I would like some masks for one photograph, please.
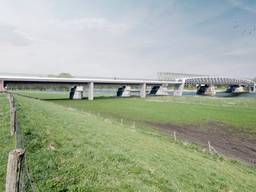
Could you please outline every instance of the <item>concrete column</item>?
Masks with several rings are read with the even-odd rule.
[[[69,99],[73,99],[75,92],[76,86],[72,87],[70,89],[69,95]]]
[[[140,96],[141,98],[145,98],[146,96],[146,83],[144,83],[139,86],[141,86],[140,89]]]
[[[179,81],[180,83],[175,85],[174,90],[174,96],[182,96],[184,89],[185,83],[185,79],[180,79]]]
[[[94,82],[91,82],[87,85],[89,85],[88,94],[88,100],[94,100]]]
[[[256,91],[256,86],[255,88],[256,84],[255,83],[250,86],[249,87],[249,92],[251,93],[255,93]]]
[[[4,82],[3,80],[0,80],[0,91],[5,91]]]
[[[204,94],[205,95],[212,96],[216,95],[215,85],[214,87],[214,85],[210,85],[206,90]]]
[[[82,99],[83,97],[83,91],[84,87],[82,86],[77,86],[74,93],[73,99]]]
[[[168,88],[168,84],[162,84],[159,88],[156,94],[158,96],[168,96],[169,95]]]
[[[182,96],[185,84],[186,83],[181,83],[183,84],[176,84],[174,88],[174,92],[173,95],[176,96]]]

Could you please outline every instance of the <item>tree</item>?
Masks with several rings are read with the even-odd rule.
[[[65,73],[63,72],[58,75],[53,75],[51,74],[47,76],[49,77],[62,78],[72,78],[73,76],[69,73]]]
[[[57,75],[50,74],[49,76],[48,74],[48,77],[53,78],[57,78],[59,76]]]
[[[61,73],[57,76],[60,78],[72,78],[72,75],[69,73]]]

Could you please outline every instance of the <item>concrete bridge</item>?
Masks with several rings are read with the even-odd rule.
[[[202,76],[189,74],[173,73],[158,73],[158,80],[154,79],[132,79],[110,78],[63,78],[49,77],[27,76],[20,76],[0,75],[0,91],[4,91],[8,89],[8,87],[14,84],[29,84],[27,85],[35,84],[60,85],[68,85],[70,88],[70,99],[81,99],[84,97],[88,97],[89,101],[94,99],[94,92],[95,86],[101,86],[108,85],[117,87],[116,96],[123,97],[127,97],[132,96],[132,94],[136,92],[140,94],[138,95],[143,98],[149,95],[165,95],[182,96],[184,89],[185,85],[197,85],[197,94],[208,95],[215,95],[216,91],[215,90],[216,85],[227,85],[227,92],[234,93],[251,92],[255,92],[256,88],[254,82],[250,80],[226,77],[209,76],[203,75]],[[173,90],[168,89],[173,86]]]
[[[256,91],[255,81],[254,83],[252,80],[236,78],[226,77],[220,76],[200,75],[189,74],[177,73],[168,73],[164,72],[162,73],[158,73],[158,79],[167,81],[170,80],[180,81],[188,85],[196,85],[197,87],[197,94],[207,95],[211,95],[211,96],[216,94],[215,86],[218,85],[226,85],[227,87],[227,92],[232,93],[254,92]]]
[[[173,95],[177,96],[181,96],[184,84],[184,82],[177,80],[163,81],[165,80],[141,79],[131,79],[109,78],[52,78],[48,77],[18,76],[9,76],[11,75],[6,76],[0,75],[0,91],[8,90],[8,87],[13,84],[17,85],[18,84],[29,84],[27,85],[35,84],[60,85],[69,85],[71,89],[70,90],[70,99],[82,99],[86,93],[89,100],[94,100],[94,85],[112,85],[119,86],[118,90],[116,95],[122,97],[127,97],[131,96],[132,92],[136,91],[139,92],[140,97],[144,98],[148,95],[169,95],[168,88],[167,90],[168,85],[174,86],[174,91]]]

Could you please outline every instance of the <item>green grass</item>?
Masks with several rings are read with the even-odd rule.
[[[118,119],[123,118],[129,120],[141,122],[147,122],[149,121],[154,122],[184,124],[195,124],[216,121],[222,122],[233,127],[243,133],[256,136],[256,98],[220,98],[198,97],[149,97],[145,99],[135,98],[124,98],[98,99],[94,101],[80,100],[57,100],[52,102],[69,107],[73,107],[80,110],[103,114],[103,116],[114,117]]]
[[[10,130],[10,123],[9,125],[10,116],[8,100],[7,101],[6,95],[0,93],[0,191],[4,191],[5,185],[6,172],[7,166],[8,156],[9,152],[15,148],[15,138],[13,137],[11,137]]]
[[[242,98],[236,97],[232,98],[198,97],[147,97],[146,99],[134,98],[106,98],[98,98],[94,101],[80,100],[53,100],[53,102],[70,107],[74,107],[78,109],[95,113],[99,113],[108,117],[122,118],[135,121],[149,121],[167,123],[206,123],[209,121],[220,121],[233,126],[248,134],[256,135],[256,98]],[[58,94],[67,94],[66,92],[57,94],[46,92],[37,92],[31,91],[27,92],[18,92],[28,96],[44,99],[60,99],[64,97]]]
[[[183,118],[179,116],[178,104],[173,103],[171,107],[164,103],[150,101],[151,98],[145,100],[135,99],[99,100],[91,102],[81,101],[58,103],[67,106],[62,106],[49,102],[20,97],[16,97],[18,112],[19,123],[24,133],[27,161],[38,191],[194,191],[198,192],[203,191],[255,191],[256,185],[256,169],[239,163],[214,156],[202,151],[196,146],[180,142],[175,142],[165,135],[149,130],[135,128],[112,121],[84,111],[100,111],[117,116],[120,114],[136,119],[136,115],[130,113],[135,112],[139,118],[149,118],[167,120],[169,109],[180,122]],[[163,113],[154,117],[158,106],[162,108]],[[183,104],[183,110],[190,105]],[[193,122],[200,117],[194,116]],[[97,110],[93,110],[93,103]],[[69,106],[75,106],[78,110]],[[148,113],[142,113],[143,109]],[[176,119],[170,115],[170,119]],[[210,109],[215,107],[206,106]]]

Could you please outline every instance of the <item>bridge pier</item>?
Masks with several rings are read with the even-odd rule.
[[[184,89],[185,83],[185,79],[182,79],[182,83],[180,84],[175,84],[174,88],[174,92],[173,95],[176,96],[182,96]]]
[[[74,94],[73,99],[82,99],[83,97],[83,91],[84,87],[82,86],[77,86]]]
[[[215,86],[213,85],[203,84],[205,85],[199,85],[198,89],[197,90],[197,94],[201,95],[212,96],[216,95],[216,93]]]
[[[238,85],[229,85],[226,91],[228,93],[233,93],[236,88],[240,86]]]
[[[84,86],[75,86],[71,88],[70,91],[69,98],[72,99],[83,99],[84,94],[85,94],[84,90]],[[89,83],[88,84],[88,100],[93,100],[94,98],[94,84],[95,83],[91,82]]]
[[[253,84],[253,85],[249,87],[249,92],[251,93],[255,93],[256,91],[256,83]]]
[[[75,86],[71,88],[70,91],[69,98],[72,99],[82,99],[83,97],[84,87],[82,86]]]
[[[123,87],[118,88],[117,95],[119,97],[130,97],[131,95],[131,86],[130,86],[124,85],[126,86],[121,86]]]
[[[235,88],[232,93],[242,93],[249,92],[249,88],[250,90],[249,86],[248,89],[242,86],[239,86]]]
[[[168,93],[168,85],[156,85],[152,87],[150,91],[149,95],[164,96],[170,95]]]
[[[72,87],[70,89],[69,95],[69,99],[73,99],[75,93],[76,87],[76,86]]]
[[[4,82],[3,80],[0,80],[0,91],[5,91]]]
[[[239,85],[230,85],[227,90],[226,92],[228,93],[232,93],[236,94],[249,92],[249,94],[252,90],[252,86],[251,88],[248,84],[248,87],[246,87]]]
[[[144,83],[140,85],[140,96],[141,98],[145,98],[146,96],[146,83]]]
[[[156,95],[156,94],[158,91],[160,87],[159,85],[155,86],[152,86],[151,91],[150,89],[149,95]]]
[[[94,100],[94,82],[90,82],[88,85],[88,100]]]

